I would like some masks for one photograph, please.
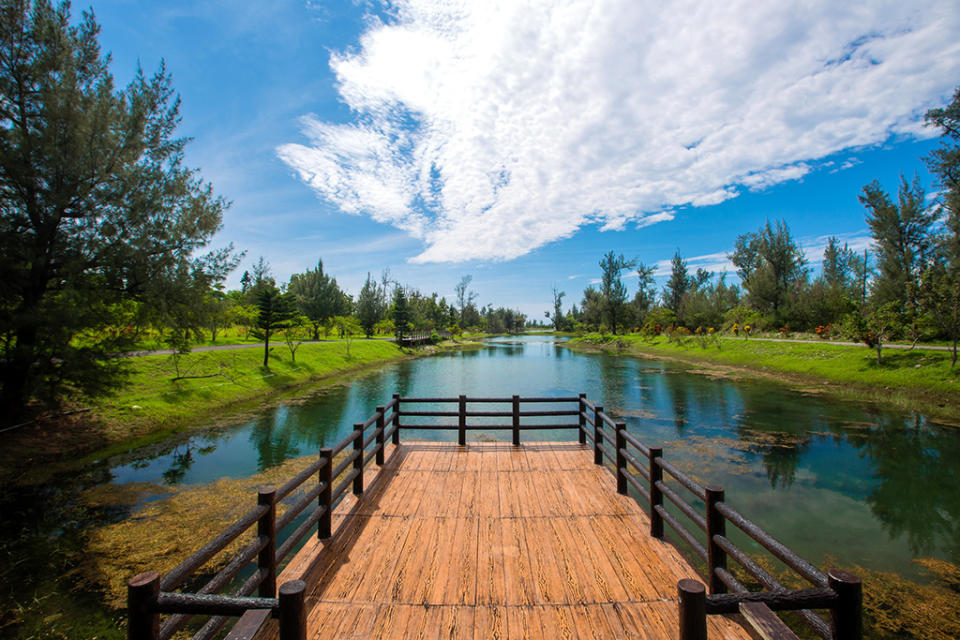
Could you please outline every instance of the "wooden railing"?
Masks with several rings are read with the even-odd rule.
[[[610,418],[601,407],[580,396],[581,443],[589,439],[593,447],[595,464],[604,464],[604,457],[614,466],[618,492],[626,495],[631,486],[648,504],[651,536],[663,539],[665,522],[705,564],[710,593],[696,580],[679,581],[681,640],[706,640],[706,614],[741,613],[757,629],[764,629],[768,637],[787,639],[797,637],[772,611],[796,611],[801,620],[815,633],[825,639],[858,640],[862,637],[862,596],[860,578],[847,572],[835,570],[825,574],[726,503],[723,489],[716,486],[702,486],[665,459],[661,447],[647,447],[626,430],[626,424]],[[805,589],[788,589],[727,537],[727,523],[739,529],[811,586]],[[766,590],[751,593],[728,568],[729,558],[737,563]],[[702,538],[689,531],[664,505],[665,497],[704,534]],[[830,622],[814,613],[813,608],[830,610]],[[700,510],[683,497],[684,491],[704,506]]]
[[[139,574],[128,582],[128,637],[132,640],[168,640],[195,615],[213,616],[192,636],[193,640],[209,640],[233,617],[242,617],[229,637],[250,637],[269,616],[279,617],[281,640],[305,639],[304,583],[300,581],[287,582],[277,590],[276,579],[279,567],[315,527],[320,540],[331,537],[331,514],[350,489],[357,496],[363,493],[363,469],[372,460],[383,465],[385,440],[390,437],[398,444],[398,395],[363,423],[356,423],[353,430],[332,448],[322,448],[316,461],[278,489],[261,489],[258,494],[257,506],[164,576],[152,571]],[[174,592],[219,553],[256,526],[256,537],[238,552],[208,581],[192,593]],[[239,575],[253,564],[254,572],[231,595],[221,595],[221,590],[234,585]],[[298,489],[307,490],[277,518],[277,504]],[[160,614],[172,614],[160,624]],[[312,478],[316,481],[310,488],[304,487]]]
[[[331,514],[350,488],[358,496],[364,492],[364,468],[372,461],[382,466],[387,438],[399,445],[401,430],[457,430],[459,445],[466,445],[466,431],[510,430],[513,445],[520,446],[520,431],[576,429],[580,444],[591,444],[596,465],[612,464],[619,494],[629,494],[631,488],[649,504],[650,536],[664,538],[664,522],[706,563],[709,591],[696,579],[679,581],[680,640],[705,640],[707,614],[740,613],[767,637],[787,639],[796,637],[772,611],[795,611],[814,632],[826,639],[857,640],[861,638],[861,584],[857,576],[841,571],[823,573],[727,504],[721,487],[704,487],[664,459],[662,448],[646,446],[583,394],[576,397],[402,397],[397,394],[332,448],[321,448],[318,460],[278,489],[260,489],[256,507],[164,576],[147,571],[128,582],[128,639],[167,640],[195,615],[213,616],[193,635],[193,640],[208,640],[233,617],[243,616],[228,638],[251,638],[269,616],[278,617],[281,640],[302,640],[306,636],[303,581],[290,581],[276,589],[277,568],[315,527],[321,540],[331,537]],[[788,589],[725,535],[728,522],[813,586],[805,589]],[[175,592],[188,578],[256,524],[256,537],[233,557],[208,582],[193,593]],[[733,559],[766,590],[752,593],[728,569],[728,559]],[[276,505],[314,477],[317,482],[278,518]],[[705,542],[689,531],[664,505],[665,497],[705,535]],[[230,596],[218,592],[235,583],[237,576],[256,561],[254,573]],[[569,409],[520,410],[523,405],[547,404],[570,405]],[[454,422],[401,422],[401,418],[457,418]],[[509,422],[470,424],[468,418],[509,418]],[[292,532],[284,533],[309,506],[314,506]],[[456,409],[430,410],[421,407],[435,404],[456,405]],[[816,609],[830,610],[830,623],[812,611]],[[695,497],[700,509],[682,496],[684,491]],[[488,408],[497,404],[510,406],[507,411]],[[556,421],[564,417],[576,417],[576,422]],[[160,624],[160,614],[171,614]]]
[[[430,341],[432,338],[433,331],[421,330],[402,334],[397,341],[402,344],[413,344]],[[450,338],[452,335],[449,331],[443,330],[436,330],[437,335],[442,339]]]

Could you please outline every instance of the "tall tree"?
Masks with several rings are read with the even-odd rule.
[[[626,312],[626,306],[627,290],[620,277],[624,270],[632,269],[636,263],[632,260],[626,260],[623,255],[615,255],[613,251],[609,251],[601,260],[599,264],[602,271],[600,292],[602,297],[603,316],[607,321],[613,333],[616,334],[618,326],[623,323]]]
[[[552,289],[554,311],[553,312],[552,321],[555,331],[562,331],[564,328],[564,318],[562,312],[562,300],[566,293],[560,290],[559,292],[555,285]]]
[[[756,232],[742,235],[737,238],[734,251],[728,257],[738,269],[738,273],[754,308],[768,316],[769,321],[778,327],[783,321],[785,307],[792,289],[805,281],[807,273],[805,255],[793,239],[785,222],[779,220],[774,227],[768,222]]]
[[[404,335],[410,328],[410,320],[411,312],[404,286],[395,285],[393,300],[392,317],[394,324],[394,328],[398,342],[402,342]]]
[[[930,110],[926,115],[926,124],[938,127],[942,135],[940,146],[928,155],[927,162],[932,172],[937,175],[940,192],[938,199],[938,212],[944,220],[943,229],[936,242],[936,259],[924,276],[922,305],[952,342],[952,368],[956,365],[960,338],[960,87],[955,92],[952,102],[946,108]]]
[[[383,318],[386,308],[385,290],[368,273],[367,278],[358,296],[356,304],[356,311],[357,319],[367,338],[372,336],[376,326]]]
[[[309,320],[314,341],[318,339],[320,328],[328,326],[332,318],[338,315],[343,315],[349,312],[346,295],[341,291],[335,279],[324,273],[322,260],[319,260],[316,269],[309,269],[302,274],[295,274],[290,277],[289,292],[293,297],[300,312]]]
[[[682,323],[682,316],[681,309],[684,298],[691,289],[694,281],[688,274],[686,261],[681,256],[678,248],[671,262],[671,275],[667,281],[662,295],[665,307],[673,311],[677,318],[678,323]]]
[[[455,292],[457,301],[457,305],[460,313],[460,322],[461,326],[465,327],[467,318],[465,316],[468,307],[475,302],[477,295],[474,291],[469,290],[469,286],[472,281],[472,275],[464,275],[455,287]]]
[[[872,302],[876,307],[892,302],[896,303],[909,315],[915,315],[918,301],[920,275],[927,262],[934,244],[933,226],[936,212],[926,204],[925,191],[917,178],[910,184],[901,175],[901,183],[898,195],[898,200],[895,204],[877,181],[866,185],[859,199],[867,210],[866,220],[873,234],[877,265],[877,273],[872,285]]]
[[[636,269],[638,280],[638,289],[633,302],[637,325],[642,326],[644,323],[647,315],[654,305],[656,301],[656,289],[654,277],[655,268],[640,262]]]
[[[269,357],[270,339],[273,334],[288,327],[295,314],[294,304],[290,297],[282,293],[274,286],[262,286],[258,292],[256,301],[257,313],[254,336],[264,341],[264,356],[263,367],[269,367]]]
[[[180,272],[184,263],[213,280],[224,277],[229,266],[229,250],[213,253],[202,263],[195,256],[219,228],[225,203],[182,162],[186,140],[172,137],[179,121],[179,103],[163,64],[150,79],[140,72],[124,90],[115,90],[108,57],[101,55],[98,42],[99,27],[88,12],[73,26],[67,2],[54,7],[49,0],[4,0],[0,6],[0,268],[4,274],[0,288],[2,348],[0,371],[2,412],[9,420],[19,414],[31,397],[56,398],[64,389],[95,393],[116,382],[121,363],[108,355],[128,347],[123,333],[104,330],[118,319],[114,312],[122,300],[135,299],[150,305],[149,288],[158,281]]]

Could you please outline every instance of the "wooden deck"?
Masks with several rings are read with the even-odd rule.
[[[312,538],[285,569],[278,582],[300,578],[307,582],[308,638],[341,639],[376,638],[619,638],[672,639],[678,637],[677,580],[699,575],[672,546],[649,536],[649,518],[631,497],[617,495],[611,471],[593,464],[590,448],[573,443],[528,443],[519,447],[498,443],[445,444],[411,442],[388,448],[385,467],[365,475],[367,490],[359,502],[350,495],[335,512],[333,537],[323,543]],[[708,629],[711,638],[737,639],[753,637],[731,618],[710,615]],[[264,627],[259,638],[276,638],[275,620]]]

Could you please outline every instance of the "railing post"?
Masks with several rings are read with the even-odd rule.
[[[393,394],[393,399],[395,400],[394,409],[394,414],[392,422],[393,431],[392,436],[392,442],[395,446],[400,444],[400,394]]]
[[[268,542],[257,557],[257,567],[263,576],[256,593],[262,598],[273,598],[277,593],[277,490],[272,488],[257,490],[257,505],[268,507],[266,512],[257,521],[257,535],[262,538],[266,538]]]
[[[128,640],[159,640],[159,615],[154,609],[160,590],[160,574],[154,571],[150,571],[139,574],[128,581],[127,588],[127,603],[128,613],[127,636]]]
[[[663,520],[659,513],[657,513],[656,506],[662,506],[663,500],[662,493],[657,484],[662,481],[662,468],[657,464],[657,460],[662,457],[662,448],[654,447],[650,447],[648,456],[649,460],[649,468],[650,484],[649,488],[650,500],[650,535],[655,538],[663,538]]]
[[[382,466],[384,463],[384,450],[385,444],[384,439],[385,419],[385,407],[379,405],[376,409],[377,413],[375,445],[377,449],[375,461],[378,466]]]
[[[353,481],[353,494],[360,496],[363,492],[363,460],[364,456],[363,451],[363,427],[362,423],[354,423],[354,429],[356,434],[353,440],[353,450],[357,455],[353,463],[353,469],[358,472]]]
[[[626,459],[623,453],[626,447],[626,440],[624,436],[624,431],[626,427],[625,422],[616,422],[616,436],[615,440],[616,448],[616,466],[617,488],[618,493],[624,495],[628,495],[628,489],[626,475],[627,471],[626,466]]]
[[[704,585],[696,580],[687,578],[678,581],[679,609],[679,640],[707,640],[706,615],[706,593]]]
[[[717,568],[727,569],[727,559],[726,552],[714,541],[714,536],[725,536],[725,518],[716,508],[716,503],[724,501],[724,490],[716,486],[709,486],[705,488],[706,494],[706,523],[709,581],[710,594],[727,593],[726,585],[715,572]]]
[[[519,395],[512,395],[512,420],[513,446],[520,446],[520,410]]]
[[[278,596],[279,604],[279,640],[305,640],[307,634],[305,596],[306,583],[300,579],[284,583],[280,588]]]
[[[318,498],[318,507],[325,509],[318,522],[318,538],[323,539],[331,538],[332,508],[332,484],[333,452],[332,448],[322,448],[320,451],[320,456],[326,458],[326,462],[319,468],[319,482],[325,486],[321,491]]]
[[[586,427],[586,422],[585,417],[586,407],[585,403],[586,393],[580,393],[578,400],[578,410],[579,408],[578,423],[579,427],[578,434],[578,441],[581,445],[586,443],[586,435],[585,431]]]
[[[458,440],[458,444],[461,446],[465,446],[466,442],[466,395],[459,395],[459,417]]]
[[[862,585],[859,576],[849,572],[840,570],[830,570],[828,574],[828,585],[838,596],[839,600],[831,610],[831,619],[833,631],[834,640],[861,640],[863,636],[862,629]]]
[[[601,415],[603,412],[603,407],[596,404],[594,412],[594,463],[602,466],[603,462],[601,447],[602,439],[602,420]]]

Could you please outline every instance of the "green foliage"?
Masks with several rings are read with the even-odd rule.
[[[113,336],[107,329],[120,319],[112,313],[117,303],[131,298],[154,306],[173,280],[177,287],[190,281],[211,284],[222,279],[230,267],[229,249],[196,257],[219,227],[225,203],[182,162],[186,140],[172,137],[179,120],[179,103],[163,65],[150,79],[140,72],[125,89],[115,90],[108,57],[101,55],[97,39],[99,28],[89,13],[72,25],[67,3],[54,8],[48,0],[3,3],[0,31],[0,96],[0,198],[4,203],[0,220],[0,269],[4,275],[0,293],[0,315],[2,395],[0,399],[6,419],[15,418],[32,397],[54,401],[68,390],[97,395],[117,386],[122,367],[110,355],[131,344],[124,332]],[[82,332],[88,337],[81,346],[74,340]],[[181,332],[191,322],[180,322]]]
[[[621,272],[634,268],[637,263],[633,260],[626,260],[623,255],[616,255],[611,251],[602,258],[599,264],[602,270],[600,295],[602,300],[602,316],[615,335],[618,327],[624,323],[627,308],[626,301],[627,291],[620,278]]]
[[[288,327],[296,315],[294,303],[288,295],[282,294],[275,286],[264,286],[257,292],[256,299],[257,315],[255,321],[254,336],[264,341],[264,350],[263,367],[269,367],[270,338],[275,333]]]
[[[410,311],[405,291],[402,286],[397,285],[394,290],[392,316],[395,333],[398,339],[402,341],[404,334],[410,330]]]
[[[804,283],[806,278],[805,259],[802,251],[794,241],[787,226],[782,220],[772,227],[769,221],[756,232],[744,234],[737,238],[734,251],[728,257],[737,268],[742,283],[748,294],[750,304],[763,314],[770,314],[772,326],[782,326],[785,320],[784,312],[791,289]]]
[[[320,329],[328,325],[332,317],[349,313],[352,302],[349,297],[339,288],[335,279],[324,273],[322,261],[318,261],[317,267],[302,274],[292,274],[289,284],[288,291],[292,296],[300,313],[307,318],[312,328],[312,338],[318,341]]]
[[[368,338],[372,336],[377,323],[381,321],[386,311],[386,294],[385,287],[378,284],[368,272],[366,280],[357,298],[356,309],[357,320]]]

